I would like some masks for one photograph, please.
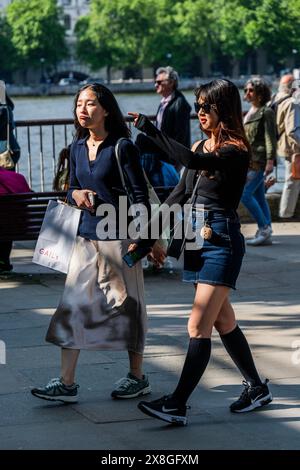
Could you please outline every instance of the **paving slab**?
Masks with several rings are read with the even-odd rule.
[[[212,354],[210,363],[201,381],[190,399],[189,427],[175,428],[141,414],[136,407],[139,400],[111,400],[110,394],[115,382],[128,373],[127,351],[81,351],[77,374],[81,398],[79,404],[68,406],[38,400],[30,394],[31,387],[44,384],[51,378],[59,375],[60,351],[55,346],[45,343],[44,339],[49,320],[56,307],[63,289],[65,275],[31,264],[33,243],[16,242],[13,254],[14,274],[0,277],[0,339],[6,343],[7,363],[0,366],[0,449],[35,449],[162,450],[175,451],[179,449],[193,450],[248,449],[300,450],[300,294],[299,285],[300,263],[300,222],[274,224],[274,244],[269,247],[248,247],[237,290],[230,295],[238,321],[249,341],[261,376],[269,378],[274,401],[261,411],[237,415],[229,413],[229,405],[242,391],[242,378],[227,354],[218,335],[214,332],[212,339]],[[173,272],[156,274],[150,271],[145,272],[146,299],[149,318],[149,327],[144,365],[152,387],[152,399],[171,392],[176,385],[184,359],[188,342],[186,325],[193,298],[193,286],[181,282],[181,261],[175,263]],[[255,225],[242,225],[245,236],[251,236],[255,231]]]

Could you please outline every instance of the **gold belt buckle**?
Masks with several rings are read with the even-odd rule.
[[[212,238],[212,229],[206,221],[204,225],[201,229],[200,232],[201,237],[205,240],[208,240]]]

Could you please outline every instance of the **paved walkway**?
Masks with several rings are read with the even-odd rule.
[[[32,386],[44,384],[48,379],[59,374],[60,349],[44,342],[45,331],[63,288],[64,276],[31,264],[32,244],[19,242],[12,254],[16,274],[0,279],[0,339],[5,342],[7,350],[7,365],[0,365],[0,449],[144,449],[168,450],[185,449],[300,449],[300,291],[299,287],[300,261],[300,222],[274,224],[274,246],[248,248],[237,292],[233,292],[232,299],[239,321],[251,344],[258,367],[263,377],[269,377],[275,399],[270,406],[260,411],[241,415],[231,415],[227,406],[241,393],[241,377],[226,354],[218,337],[214,334],[211,361],[203,379],[190,400],[189,427],[173,428],[140,413],[136,408],[137,400],[112,401],[109,394],[115,381],[127,373],[127,353],[106,351],[82,352],[78,369],[78,378],[82,399],[78,404],[66,406],[45,402],[32,397],[29,391]],[[145,369],[150,377],[153,399],[173,389],[182,365],[187,344],[186,324],[194,288],[180,282],[180,272],[175,269],[173,273],[156,275],[146,273],[145,280],[149,319],[149,333],[145,356]],[[246,235],[256,232],[253,224],[242,227]]]

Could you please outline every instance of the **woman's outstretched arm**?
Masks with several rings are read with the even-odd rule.
[[[218,153],[214,152],[208,153],[193,152],[189,149],[168,136],[156,128],[146,116],[142,114],[132,113],[127,113],[134,117],[134,123],[135,127],[146,134],[152,139],[154,143],[176,161],[189,169],[218,170],[222,169],[228,165],[228,157],[238,156],[240,152],[238,150],[236,146],[229,145],[220,149]]]

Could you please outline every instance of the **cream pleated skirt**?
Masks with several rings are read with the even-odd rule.
[[[95,241],[77,237],[75,246],[70,263],[63,294],[58,307],[53,316],[45,340],[64,348],[95,350],[99,349],[126,350],[142,353],[144,348],[147,325],[147,318],[144,297],[144,288],[143,273],[141,263],[137,263],[134,268],[129,268],[121,258],[127,251],[130,241],[126,240],[106,241]]]

